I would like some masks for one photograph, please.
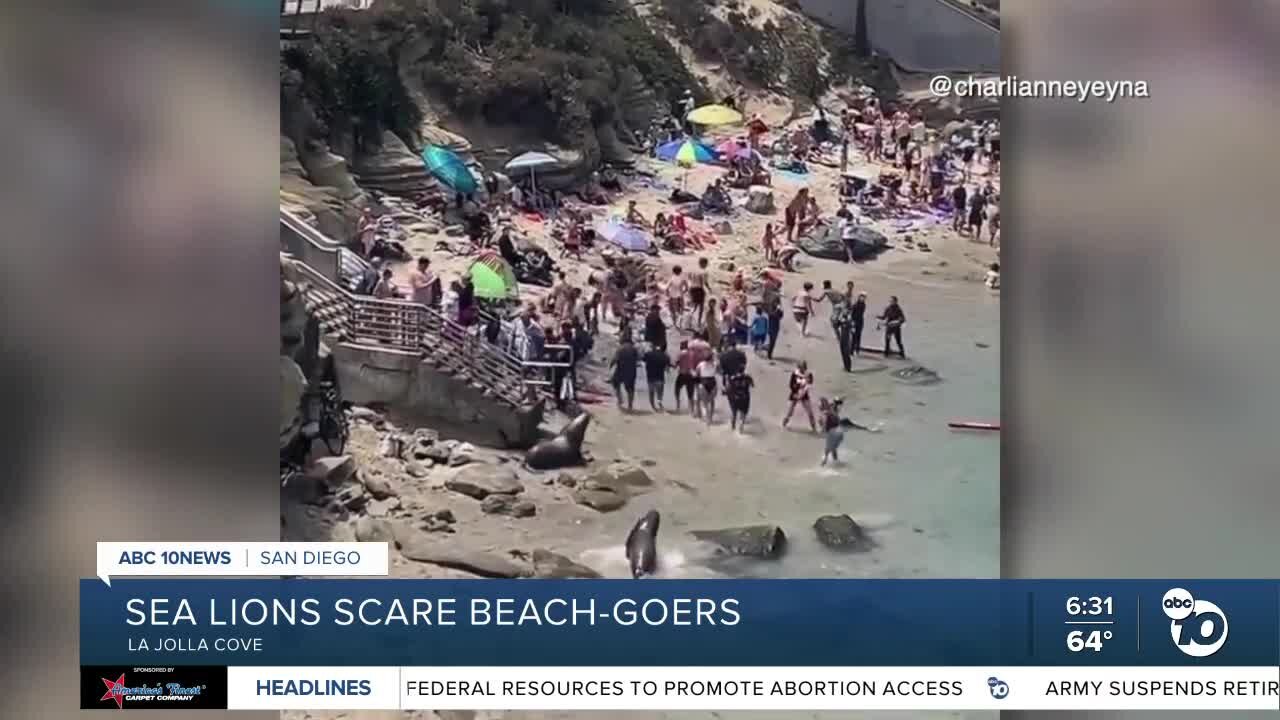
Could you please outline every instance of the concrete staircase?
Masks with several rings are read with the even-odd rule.
[[[472,425],[482,439],[502,446],[523,447],[536,440],[545,400],[545,363],[526,363],[486,341],[477,327],[464,328],[434,309],[410,302],[382,300],[355,294],[343,286],[351,271],[343,268],[343,250],[282,209],[281,213],[282,247],[293,259],[308,313],[315,318],[331,351],[344,399],[360,404],[378,403],[410,413],[439,418],[451,423]]]

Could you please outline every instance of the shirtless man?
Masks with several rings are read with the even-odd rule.
[[[809,189],[805,187],[800,189],[787,206],[784,212],[784,218],[787,242],[789,243],[793,241],[798,226],[804,216],[809,204]]]
[[[667,307],[670,314],[672,326],[679,330],[681,326],[681,319],[684,312],[684,297],[688,290],[688,283],[679,265],[672,267],[671,276],[667,283],[666,292]]]

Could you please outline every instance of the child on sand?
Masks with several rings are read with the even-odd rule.
[[[755,315],[752,320],[750,328],[750,343],[754,351],[757,353],[761,352],[766,346],[768,342],[768,329],[769,325],[768,318],[762,305],[757,305]]]
[[[820,411],[822,418],[822,427],[825,434],[825,445],[821,465],[826,465],[829,459],[833,462],[838,462],[838,450],[844,438],[845,429],[839,416],[840,400],[830,402],[823,397],[820,401]]]

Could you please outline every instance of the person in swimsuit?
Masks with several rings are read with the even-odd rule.
[[[845,433],[845,428],[839,416],[840,400],[829,401],[825,398],[820,399],[820,412],[822,420],[822,428],[825,435],[824,453],[820,464],[826,466],[829,459],[833,462],[838,462],[838,450],[843,441]]]
[[[671,275],[666,288],[667,307],[671,320],[672,326],[677,329],[681,329],[681,320],[684,313],[684,297],[688,290],[688,284],[681,267],[677,265],[672,268]]]
[[[810,399],[810,394],[814,379],[813,374],[808,371],[807,364],[803,359],[791,375],[789,383],[789,407],[782,424],[786,428],[797,406],[801,406],[805,411],[813,432],[817,433],[817,427]]]
[[[807,281],[803,286],[802,290],[796,294],[793,300],[793,315],[796,321],[800,326],[802,337],[807,337],[807,324],[809,319],[813,313],[813,299],[811,294],[813,289],[813,284]]]
[[[696,416],[697,412],[695,401],[695,394],[697,387],[695,372],[697,363],[688,341],[682,340],[679,346],[679,352],[676,359],[675,365],[677,372],[675,383],[675,407],[677,414],[680,410],[680,401],[682,392],[686,394],[691,412]]]
[[[727,378],[725,392],[731,413],[731,430],[735,430],[741,434],[745,434],[745,425],[750,408],[751,392],[754,385],[753,379],[749,374],[741,373]]]
[[[700,404],[705,413],[705,418],[708,425],[712,424],[714,415],[717,386],[717,376],[718,368],[714,356],[703,359],[697,366],[697,374],[700,385],[699,392]]]
[[[809,204],[809,191],[807,187],[802,187],[789,203],[784,212],[784,219],[787,243],[793,242],[797,227]]]
[[[709,262],[708,258],[698,258],[698,269],[691,273],[688,279],[688,291],[691,310],[694,314],[693,321],[695,326],[701,324],[706,303],[707,279]]]

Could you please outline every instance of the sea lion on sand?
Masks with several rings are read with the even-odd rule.
[[[625,550],[633,578],[639,578],[654,573],[657,561],[656,536],[659,528],[660,518],[658,511],[651,510],[640,519],[630,532],[626,541]]]
[[[582,413],[569,422],[554,438],[538,442],[527,452],[525,462],[529,468],[537,470],[555,469],[580,464],[583,460],[581,450],[591,417],[589,413]]]

